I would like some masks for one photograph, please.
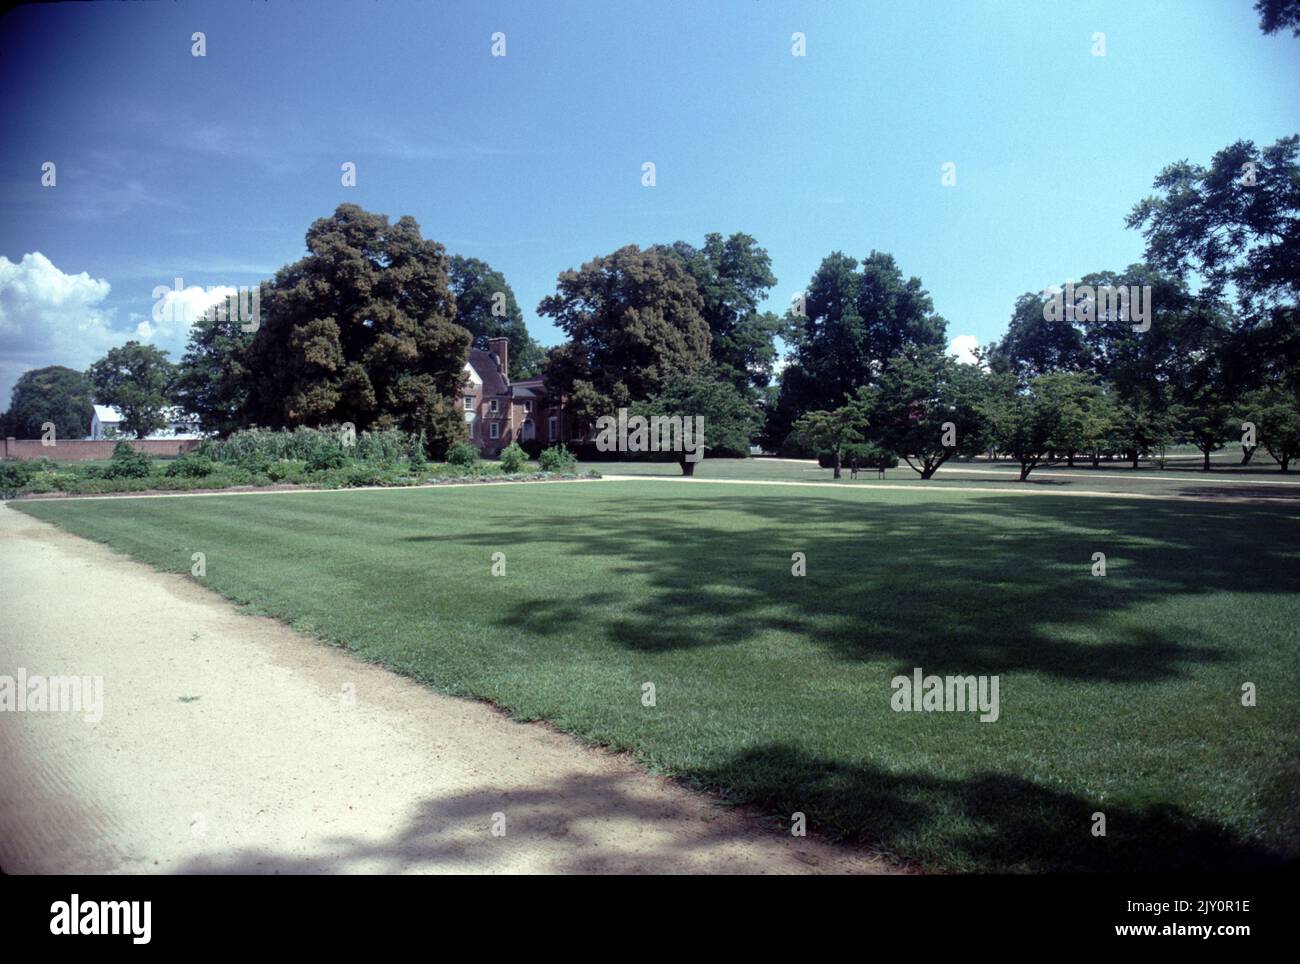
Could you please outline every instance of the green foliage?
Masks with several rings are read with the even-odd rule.
[[[232,296],[221,310],[215,308],[207,312],[191,326],[187,348],[177,367],[174,393],[177,404],[186,412],[195,415],[204,431],[226,435],[246,424],[246,411],[252,376],[247,365],[246,351],[253,338],[253,333],[244,330],[236,295]]]
[[[702,312],[704,305],[697,283],[677,256],[654,249],[643,250],[632,244],[559,275],[556,294],[543,298],[537,313],[551,318],[570,340],[551,351],[546,366],[546,383],[551,392],[568,396],[567,412],[576,420],[589,423],[635,401],[644,401],[661,391],[670,372],[695,370],[708,362],[711,336]]]
[[[442,245],[423,238],[416,220],[406,216],[395,222],[352,204],[343,204],[329,217],[316,220],[306,234],[307,256],[280,271],[262,293],[262,322],[245,354],[252,382],[245,416],[258,423],[278,427],[351,422],[358,430],[393,426],[412,433],[424,427],[433,446],[436,434],[420,422],[459,392],[470,339],[469,332],[454,323],[455,303],[447,281],[447,258]]]
[[[105,479],[146,479],[151,476],[153,459],[145,453],[135,451],[127,441],[123,440],[115,445],[109,465],[101,468],[92,467],[87,471],[90,476]]]
[[[412,473],[421,474],[427,472],[429,468],[427,457],[427,444],[425,432],[422,428],[411,450],[408,462],[408,467]]]
[[[846,444],[863,441],[863,434],[868,424],[870,414],[867,406],[861,399],[852,401],[833,411],[819,410],[807,413],[796,420],[791,432],[797,443],[806,448],[816,451],[830,452],[835,479],[841,477],[843,450]]]
[[[6,416],[4,433],[22,439],[38,439],[44,435],[43,425],[47,422],[53,422],[57,439],[82,439],[89,434],[93,411],[94,388],[86,374],[58,365],[23,372],[14,385],[11,404]]]
[[[758,313],[758,307],[776,282],[768,253],[749,235],[737,233],[725,239],[718,233],[709,233],[700,249],[681,241],[659,249],[677,255],[696,282],[703,300],[701,312],[711,332],[711,357],[718,374],[741,390],[764,387],[768,383],[776,356],[774,340],[785,328],[779,317],[769,313]]]
[[[556,473],[561,474],[573,472],[577,466],[576,458],[570,450],[562,444],[556,444],[542,450],[538,460],[541,471],[548,473]]]
[[[363,461],[387,467],[392,467],[409,460],[412,450],[417,444],[410,434],[396,429],[385,429],[361,432],[357,437],[355,448],[352,456]]]
[[[940,348],[931,348],[912,357],[898,356],[891,361],[877,388],[860,391],[859,396],[871,413],[871,440],[904,459],[923,479],[928,479],[950,458],[978,454],[986,443],[986,375],[978,367],[959,363]]]
[[[685,420],[703,418],[703,449],[711,457],[744,457],[748,455],[749,445],[760,421],[759,413],[742,392],[715,365],[692,373],[678,372],[669,376],[662,390],[647,402],[633,405],[632,412],[650,418],[657,416],[679,417]],[[686,460],[684,452],[676,458],[687,474],[692,474],[694,463]]]
[[[1251,393],[1245,400],[1244,405],[1248,420],[1255,422],[1258,440],[1278,463],[1282,472],[1288,472],[1290,463],[1300,455],[1300,394],[1292,387],[1275,384]]]
[[[216,470],[216,463],[206,456],[193,453],[184,453],[169,463],[164,474],[169,477],[205,478]]]
[[[175,376],[175,368],[168,360],[165,351],[134,341],[128,341],[125,345],[110,350],[105,356],[90,367],[88,374],[94,388],[97,402],[114,407],[121,413],[123,430],[140,438],[167,425],[164,410],[170,403],[170,394]]]
[[[36,466],[33,462],[16,460],[1,460],[0,465],[0,498],[11,498],[24,488],[29,485],[36,472]]]
[[[898,457],[872,442],[850,442],[843,445],[840,454],[842,466],[851,467],[855,459],[859,468],[873,470],[895,468],[899,463]],[[821,468],[835,468],[835,452],[827,449],[818,453],[818,462]]]
[[[508,474],[516,474],[522,470],[528,459],[528,454],[517,444],[513,443],[500,452],[500,467],[502,472]]]
[[[458,442],[449,448],[446,455],[446,460],[449,464],[464,467],[472,467],[479,461],[479,452],[472,444],[465,442]]]
[[[476,348],[487,349],[489,338],[504,337],[508,340],[508,372],[512,379],[526,378],[540,373],[546,352],[529,334],[513,291],[502,274],[482,260],[454,255],[449,260],[449,282],[456,304],[456,323],[469,330]]]
[[[892,256],[873,250],[863,263],[838,251],[824,258],[807,287],[804,316],[789,314],[787,340],[793,350],[790,365],[783,371],[778,399],[769,416],[768,441],[778,444],[786,439],[795,420],[804,413],[837,405],[890,370],[894,359],[945,347],[946,321],[934,312],[932,300],[918,277],[905,278]]]

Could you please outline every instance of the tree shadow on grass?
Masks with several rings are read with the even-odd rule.
[[[920,665],[935,673],[1002,673],[1021,670],[1081,681],[1142,682],[1179,677],[1193,664],[1223,661],[1229,654],[1179,625],[1106,625],[1112,614],[1170,596],[1226,592],[1275,594],[1300,592],[1293,521],[1268,510],[1243,513],[1241,507],[1014,496],[896,502],[820,495],[731,491],[721,495],[692,487],[651,495],[585,500],[579,513],[510,520],[484,531],[408,537],[412,541],[471,543],[496,548],[529,544],[551,555],[609,559],[609,573],[636,577],[565,598],[521,594],[495,619],[516,631],[545,634],[586,621],[619,646],[650,652],[739,644],[774,630],[801,634],[840,658],[855,661],[885,658],[905,669]],[[1092,577],[1093,552],[1107,554],[1107,577]],[[804,553],[807,576],[791,576],[792,553]]]
[[[872,869],[869,854],[921,854],[928,869],[994,872],[1138,872],[1271,870],[1289,857],[1173,807],[1132,808],[1104,806],[1018,778],[986,773],[959,780],[887,772],[870,766],[844,766],[785,746],[769,745],[738,753],[719,765],[686,773],[683,780],[701,787],[731,787],[732,796],[755,800],[772,815],[767,840],[752,808],[721,820],[696,820],[669,799],[645,796],[638,779],[625,773],[558,777],[544,784],[506,791],[483,789],[430,798],[396,832],[382,838],[323,837],[305,854],[248,848],[231,852],[198,854],[175,871],[182,873],[494,872],[508,870],[554,873],[735,873],[816,869],[825,853],[787,835],[791,814],[803,812],[814,835],[837,833],[837,819],[849,808],[867,831],[867,852],[844,846],[839,860],[821,869]],[[490,831],[493,813],[506,815],[506,835],[495,838]],[[1093,836],[1094,812],[1105,811],[1106,836]]]

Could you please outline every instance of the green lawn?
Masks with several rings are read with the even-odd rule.
[[[191,552],[205,552],[209,587],[448,692],[492,699],[522,719],[545,718],[585,739],[632,751],[647,766],[772,813],[774,831],[801,810],[812,830],[865,842],[882,852],[945,870],[1193,869],[1267,866],[1300,850],[1300,533],[1294,507],[1017,496],[940,487],[920,492],[879,489],[685,485],[633,481],[190,498],[22,502],[10,505],[167,570],[189,573]],[[918,666],[927,673],[1000,676],[1000,720],[983,724],[971,713],[897,713],[890,710],[891,679]],[[1258,707],[1242,708],[1238,692],[1246,680],[1258,685]],[[1108,554],[1107,577],[1089,574],[1095,551]],[[793,552],[807,554],[807,577],[791,576]],[[1106,813],[1107,837],[1092,837],[1090,816]],[[641,706],[642,683],[655,683],[657,707]],[[489,575],[495,552],[506,553],[506,576]],[[188,628],[176,626],[176,646],[191,646]]]
[[[1095,470],[1082,461],[1072,469],[1063,464],[1036,468],[1025,483],[1018,480],[1018,465],[1004,460],[994,463],[982,460],[947,463],[932,479],[924,481],[904,463],[887,471],[884,484],[916,484],[937,488],[1004,488],[1070,491],[1074,490],[1207,497],[1242,497],[1300,504],[1300,473],[1280,474],[1275,463],[1258,452],[1250,465],[1239,467],[1239,453],[1228,452],[1214,459],[1209,474],[1201,470],[1201,462],[1182,458],[1168,460],[1164,468],[1144,461],[1136,472],[1125,463],[1103,463]],[[698,465],[694,476],[701,479],[824,482],[835,482],[832,470],[820,468],[815,462],[767,458],[743,459],[705,459]],[[632,461],[583,463],[582,468],[609,474],[648,476],[681,476],[677,463]],[[856,487],[881,484],[874,469],[861,471],[857,480],[851,480],[847,466],[837,484]]]

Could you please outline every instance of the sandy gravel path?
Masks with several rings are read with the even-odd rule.
[[[889,867],[851,849],[773,832],[742,811],[729,810],[539,725],[515,724],[484,704],[447,697],[294,632],[276,621],[247,615],[182,576],[162,574],[0,505],[0,674],[103,676],[103,716],[97,723],[71,712],[0,712],[0,868],[9,873],[226,872],[885,872]],[[504,836],[493,836],[494,814],[504,815]]]

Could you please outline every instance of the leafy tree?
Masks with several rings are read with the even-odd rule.
[[[187,412],[197,417],[204,431],[225,436],[247,425],[247,408],[252,376],[246,361],[246,353],[254,334],[243,330],[244,321],[240,319],[236,299],[232,297],[224,311],[213,308],[192,325],[186,351],[177,367],[174,392],[177,403]]]
[[[98,402],[116,408],[122,416],[123,429],[141,439],[166,425],[165,409],[171,404],[170,394],[175,375],[175,366],[167,360],[165,351],[134,341],[129,341],[124,345],[110,350],[105,356],[90,367],[88,374]]]
[[[786,426],[800,414],[853,395],[858,388],[871,385],[888,372],[896,357],[910,358],[944,346],[946,322],[934,312],[931,299],[918,278],[905,278],[892,256],[874,250],[862,264],[838,251],[825,258],[812,278],[805,295],[805,317],[791,316],[788,336],[793,348],[791,363],[782,374],[781,393],[772,415],[767,435],[784,438]]]
[[[526,378],[541,373],[546,351],[529,334],[514,293],[504,276],[482,260],[453,255],[449,263],[449,282],[456,306],[456,322],[470,332],[474,347],[487,350],[489,338],[506,337],[509,345],[509,374],[512,379]]]
[[[976,366],[961,364],[946,354],[942,347],[932,347],[913,356],[895,356],[876,387],[862,390],[859,395],[867,404],[871,414],[872,436],[884,449],[898,454],[923,479],[929,479],[950,457],[974,455],[981,451],[987,438],[986,375]]]
[[[834,479],[841,479],[842,453],[847,444],[864,441],[863,433],[869,424],[868,407],[863,398],[857,397],[836,410],[819,410],[807,413],[795,421],[792,431],[799,437],[802,444],[816,451],[830,451],[833,456]]]
[[[996,373],[1009,372],[1023,385],[1037,376],[1058,372],[1076,372],[1088,370],[1090,363],[1082,333],[1070,317],[1050,320],[1044,314],[1044,295],[1025,293],[1018,298],[1006,334],[989,349],[987,359],[990,369]]]
[[[1232,435],[1233,406],[1228,402],[1218,386],[1204,385],[1194,392],[1186,394],[1187,400],[1184,404],[1176,404],[1173,410],[1173,421],[1179,428],[1180,437],[1195,445],[1203,453],[1203,470],[1209,472],[1211,467],[1211,454],[1222,447],[1224,440]]]
[[[1025,481],[1036,466],[1045,461],[1056,448],[1063,416],[1061,398],[1044,391],[1041,377],[1032,380],[1026,389],[1020,390],[1013,379],[1002,377],[986,402],[988,437],[999,451],[1011,455],[1020,465],[1020,481]]]
[[[24,372],[14,385],[10,407],[5,417],[4,433],[21,438],[33,439],[42,437],[44,423],[53,422],[57,438],[81,439],[88,435],[93,415],[94,386],[85,374],[63,366],[49,366]]]
[[[1254,8],[1260,15],[1260,29],[1266,36],[1288,28],[1292,29],[1294,37],[1300,37],[1300,3],[1295,0],[1256,0]]]
[[[1251,392],[1244,401],[1247,419],[1255,423],[1259,441],[1278,463],[1282,473],[1288,472],[1290,462],[1300,455],[1300,394],[1292,387],[1279,382]]]
[[[567,396],[567,412],[580,423],[593,421],[599,416],[659,394],[672,373],[694,371],[709,362],[710,331],[702,315],[703,301],[697,284],[678,257],[630,245],[559,275],[556,293],[541,300],[537,313],[551,318],[570,340],[548,353],[545,381],[551,394]]]
[[[1241,299],[1257,305],[1284,300],[1294,305],[1300,284],[1300,137],[1293,134],[1260,151],[1252,141],[1238,141],[1215,154],[1208,168],[1184,160],[1163,168],[1153,184],[1159,193],[1140,201],[1126,219],[1127,226],[1141,229],[1146,240],[1147,260],[1161,270],[1183,274],[1191,268],[1204,280],[1207,291],[1218,296],[1232,285]]]
[[[632,405],[632,413],[648,417],[663,416],[686,419],[703,418],[703,451],[715,457],[745,457],[759,422],[758,413],[751,401],[714,367],[694,372],[678,372],[669,377],[663,389],[649,401]],[[686,459],[687,453],[681,452],[677,460],[685,476],[693,476],[697,462]]]
[[[395,428],[410,432],[425,430],[432,455],[439,457],[449,443],[465,436],[464,422],[450,400],[459,393],[470,340],[469,332],[455,323],[455,303],[447,281],[447,258],[442,245],[422,238],[418,224],[408,215],[391,224],[387,217],[344,203],[329,217],[314,221],[306,235],[307,256],[279,271],[262,296],[263,320],[245,355],[252,378],[248,407],[249,421],[272,427],[352,422],[357,430]]]
[[[701,312],[710,329],[712,360],[724,377],[740,388],[761,388],[769,383],[776,358],[775,339],[784,329],[784,323],[773,313],[759,313],[758,306],[776,283],[768,253],[748,234],[736,233],[725,239],[718,233],[709,233],[701,249],[680,241],[663,249],[678,256],[696,282],[703,301]]]
[[[1127,399],[1120,400],[1113,428],[1112,447],[1127,454],[1134,469],[1138,468],[1140,457],[1167,444],[1177,438],[1173,417],[1166,393],[1162,388],[1154,388],[1149,391],[1131,394]]]
[[[987,407],[990,440],[997,449],[1010,455],[1020,463],[1020,480],[1024,482],[1035,467],[1064,459],[1073,466],[1075,454],[1081,451],[1097,451],[1113,428],[1100,388],[1083,373],[1058,372],[1035,377],[1022,389],[1009,374],[994,376]]]

